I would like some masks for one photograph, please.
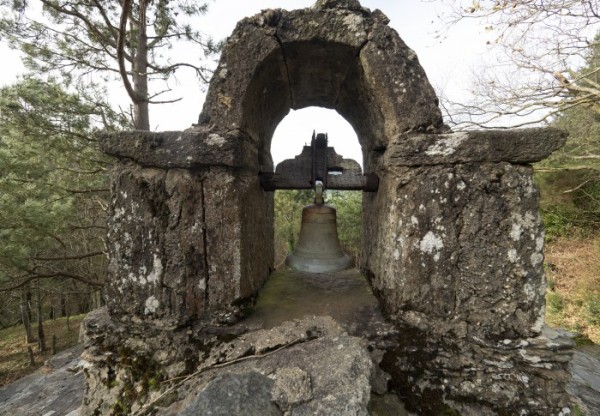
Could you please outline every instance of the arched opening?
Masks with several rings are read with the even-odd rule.
[[[373,296],[370,284],[358,270],[362,248],[362,234],[363,214],[362,210],[363,190],[349,190],[325,189],[325,203],[337,209],[337,233],[342,250],[352,258],[353,267],[343,271],[316,273],[292,270],[285,263],[286,258],[294,249],[299,240],[303,208],[314,202],[315,193],[313,189],[276,189],[273,194],[274,256],[274,271],[258,294],[252,315],[247,318],[248,326],[259,325],[264,328],[271,328],[291,320],[303,318],[312,314],[332,316],[338,321],[352,325],[355,331],[367,325],[367,321],[380,314],[378,300]],[[277,166],[283,162],[296,159],[311,142],[314,132],[327,134],[327,146],[334,148],[336,154],[346,159],[352,159],[363,167],[363,149],[353,126],[337,110],[315,106],[324,104],[318,99],[311,101],[308,107],[290,111],[276,126],[271,140],[269,157],[273,162],[273,169],[277,172]],[[321,99],[331,99],[322,95]]]
[[[334,110],[318,107],[309,107],[298,110],[292,110],[277,126],[271,142],[271,155],[275,166],[286,159],[294,159],[310,141],[314,131],[328,134],[328,146],[333,147],[337,153],[347,159],[353,159],[362,165],[363,155],[356,133],[350,124]],[[313,202],[314,194],[312,190],[277,190],[274,196],[274,244],[275,260],[274,265],[276,270],[283,269],[286,255],[292,251],[297,242],[301,223],[302,208]],[[326,190],[326,203],[335,207],[337,211],[338,234],[342,248],[353,260],[354,264],[358,265],[361,244],[362,226],[362,191]]]
[[[329,146],[335,147],[337,153],[345,158],[354,159],[362,166],[363,160],[362,151],[356,133],[348,121],[341,116],[334,110],[318,107],[307,107],[299,110],[292,110],[278,125],[274,133],[271,143],[271,153],[275,166],[283,160],[292,158],[300,152],[303,145],[309,143],[313,131],[328,133]]]

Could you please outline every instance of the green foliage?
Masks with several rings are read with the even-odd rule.
[[[576,346],[595,345],[595,343],[588,337],[580,333],[575,335],[573,338],[576,344]]]
[[[286,190],[280,190],[275,193],[274,199],[275,237],[275,262],[276,266],[283,264],[288,252],[292,251],[299,235],[301,219],[302,208],[313,202],[313,192],[305,190],[298,191]]]
[[[600,234],[596,233],[586,237],[558,237],[547,244],[545,253],[547,263],[546,272],[549,284],[546,294],[546,321],[551,325],[563,327],[575,332],[579,332],[593,342],[600,343]]]
[[[557,168],[551,171],[538,170],[535,175],[535,179],[541,194],[540,206],[547,236],[550,239],[561,236],[590,235],[600,228],[600,177],[597,171],[587,169],[571,171],[566,168]]]
[[[591,168],[600,168],[600,160],[594,155],[600,155],[600,114],[586,108],[578,107],[563,112],[552,122],[552,126],[566,131],[570,134],[565,146],[557,151],[549,158],[539,163],[540,167],[565,167],[565,166],[577,168],[587,166]]]
[[[557,151],[547,159],[536,165],[536,180],[542,194],[541,207],[547,232],[550,238],[557,236],[566,236],[575,233],[588,233],[598,229],[600,225],[600,112],[590,104],[583,103],[561,112],[551,123],[552,127],[563,129],[570,134],[565,146]],[[600,63],[599,44],[595,42],[589,50],[586,59],[587,64],[579,71],[587,83],[600,81],[600,75],[596,69]]]
[[[356,265],[360,255],[361,247],[362,225],[362,191],[328,191],[328,203],[336,208],[337,212],[338,232],[339,239],[344,251],[354,259]]]
[[[0,286],[16,286],[35,278],[72,277],[83,281],[98,282],[102,276],[103,256],[88,254],[103,252],[104,212],[108,190],[107,169],[111,163],[98,149],[93,134],[95,127],[116,128],[124,122],[95,97],[67,93],[56,83],[28,78],[18,84],[0,89]]]
[[[593,340],[598,340],[600,324],[600,297],[598,293],[597,265],[598,249],[594,244],[600,229],[600,112],[593,106],[593,99],[588,102],[584,101],[561,112],[551,123],[552,127],[563,129],[570,134],[565,146],[550,157],[536,165],[535,179],[541,194],[540,204],[547,237],[546,259],[553,265],[547,269],[549,289],[546,294],[546,319],[549,324],[564,327],[576,331],[583,331]],[[579,71],[581,76],[577,82],[581,86],[592,83],[598,84],[600,77],[597,69],[600,62],[599,45],[596,41],[588,51],[587,62]]]
[[[585,300],[585,317],[587,321],[590,325],[600,325],[600,293],[589,293]]]
[[[132,406],[136,403],[142,402],[150,392],[159,390],[162,381],[166,378],[162,371],[162,366],[152,358],[144,354],[137,353],[129,348],[121,347],[117,353],[118,359],[119,370],[127,375],[118,377],[121,382],[112,387],[119,387],[117,399],[114,404],[112,414],[117,415],[130,415]]]
[[[546,307],[550,310],[547,312],[554,314],[561,314],[564,309],[564,299],[558,292],[548,291],[546,295]]]
[[[573,407],[573,416],[585,416],[585,415],[582,411],[578,404],[574,404]]]

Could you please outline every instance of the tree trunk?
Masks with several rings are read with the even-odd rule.
[[[132,76],[134,89],[140,99],[133,103],[134,118],[135,128],[139,130],[150,130],[148,92],[148,42],[146,30],[146,14],[147,4],[146,0],[140,0],[139,7],[140,11],[139,20],[139,24],[137,32],[137,47],[134,56],[132,67]]]
[[[25,293],[23,293],[21,300],[20,308],[21,318],[24,326],[26,339],[27,344],[31,343],[35,341],[30,321],[29,306],[27,301],[27,297]]]
[[[27,349],[28,349],[28,353],[30,360],[30,366],[33,367],[37,364],[35,364],[34,354],[32,349],[31,346],[28,346]]]
[[[97,293],[98,293],[97,291],[93,291],[91,294],[91,302],[92,300],[91,306],[91,310],[94,310],[98,308],[99,306],[98,298]]]
[[[66,312],[66,316],[67,332],[71,333],[70,318],[70,314],[67,312],[69,311],[67,307]]]
[[[26,286],[26,290],[25,292],[27,309],[28,319],[31,323],[32,319],[32,308],[31,310],[32,296],[31,289],[29,285]]]
[[[60,297],[60,303],[61,315],[59,316],[63,317],[67,316],[67,304],[66,299],[64,294],[61,294]]]
[[[146,30],[147,19],[146,18],[146,13],[148,5],[147,0],[139,0],[138,7],[139,15],[135,17],[132,6],[133,0],[122,0],[122,8],[119,27],[119,32],[117,50],[117,57],[119,64],[119,71],[126,90],[132,102],[134,127],[139,130],[150,130],[149,115],[148,74],[148,40]],[[125,66],[125,59],[124,50],[126,43],[130,45],[131,67],[131,74],[133,85],[130,81],[128,72]],[[130,22],[130,28],[127,32],[127,23]],[[129,43],[125,39],[129,33]]]
[[[42,307],[41,290],[38,279],[37,298],[37,321],[38,326],[37,330],[38,334],[38,343],[40,352],[45,351],[46,349],[45,340],[45,336],[43,326],[43,314]]]
[[[80,314],[87,313],[89,310],[90,304],[92,297],[92,292],[89,292],[84,295],[82,294],[79,299],[78,304],[78,312],[76,313]]]

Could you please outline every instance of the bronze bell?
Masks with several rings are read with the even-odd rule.
[[[343,252],[338,239],[336,219],[336,208],[323,203],[322,192],[322,184],[317,184],[317,195],[314,203],[304,207],[302,213],[302,220],[300,233],[298,241],[292,252],[286,258],[286,265],[295,270],[316,273],[334,272],[348,269],[352,267],[352,259]]]

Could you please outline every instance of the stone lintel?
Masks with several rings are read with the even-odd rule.
[[[388,148],[385,155],[385,162],[387,166],[415,166],[477,162],[495,162],[528,163],[537,162],[546,158],[552,153],[564,145],[568,134],[561,130],[553,128],[529,128],[527,129],[476,131],[459,132],[444,134],[401,135],[396,137]]]
[[[122,159],[131,159],[144,167],[152,167],[165,169],[176,168],[197,168],[211,166],[221,166],[235,168],[258,168],[258,162],[257,149],[246,134],[238,130],[225,133],[205,129],[192,128],[182,131],[151,132],[147,131],[103,132],[98,134],[101,148],[106,154]]]

